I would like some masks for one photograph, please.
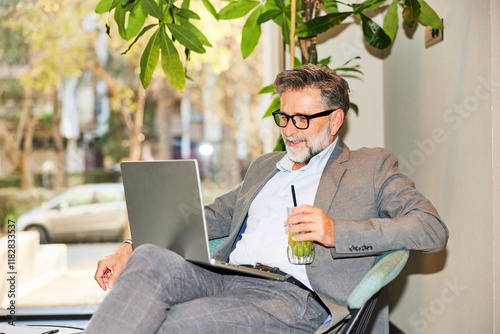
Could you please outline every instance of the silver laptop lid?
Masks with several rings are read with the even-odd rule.
[[[170,249],[188,260],[207,263],[210,259],[210,254],[200,187],[198,167],[196,160],[171,160],[167,161],[156,161],[122,162],[121,166],[126,202],[134,248],[146,243],[154,244]]]

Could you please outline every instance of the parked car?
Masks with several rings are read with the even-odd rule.
[[[16,225],[18,230],[37,230],[40,234],[40,242],[45,243],[57,241],[89,241],[122,240],[128,229],[128,219],[124,197],[123,185],[119,183],[105,183],[101,184],[89,184],[77,186],[59,195],[38,207],[20,216]]]

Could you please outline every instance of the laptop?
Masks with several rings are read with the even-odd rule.
[[[145,161],[121,162],[121,167],[127,210],[134,248],[144,244],[152,244],[166,248],[178,254],[189,261],[202,266],[238,274],[254,276],[283,281],[287,279],[288,275],[281,274],[277,269],[259,265],[241,266],[211,259],[209,245],[207,229],[201,191],[198,165],[196,160],[167,160],[163,161]]]

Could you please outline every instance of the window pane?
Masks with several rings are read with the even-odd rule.
[[[96,202],[99,203],[119,202],[124,200],[124,193],[116,190],[111,189],[109,190],[99,190],[96,194]]]
[[[61,207],[72,207],[91,204],[93,201],[93,191],[86,191],[74,195],[70,197],[66,200],[62,202],[61,203]],[[62,203],[67,202],[64,204]]]

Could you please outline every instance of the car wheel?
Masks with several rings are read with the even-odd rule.
[[[29,231],[38,231],[40,236],[40,244],[47,244],[49,241],[48,234],[44,227],[43,227],[39,225],[33,225],[28,227],[24,230]]]

